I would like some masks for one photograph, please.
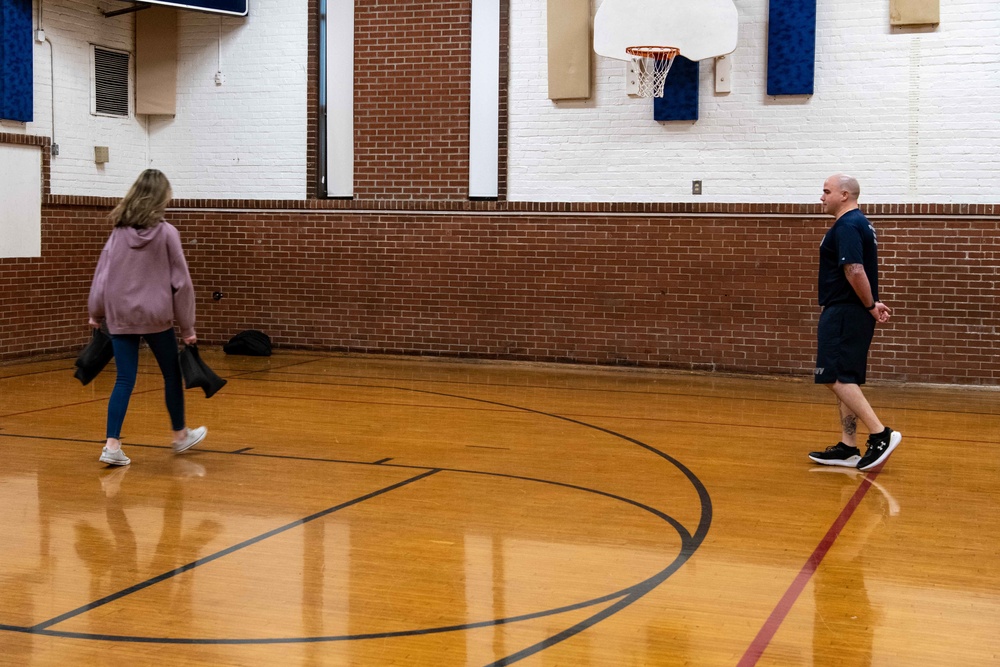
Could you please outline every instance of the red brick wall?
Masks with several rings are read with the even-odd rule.
[[[387,0],[377,3],[359,2],[355,11],[355,133],[355,199],[433,200],[466,198],[468,194],[471,14],[470,0]]]
[[[263,328],[279,346],[781,373],[809,377],[813,366],[816,252],[828,220],[816,215],[818,207],[791,205],[550,204],[504,202],[505,170],[500,171],[500,203],[467,202],[469,1],[411,2],[388,0],[358,6],[356,202],[324,202],[316,199],[317,84],[314,72],[309,79],[308,202],[186,201],[169,215],[181,230],[198,293],[199,333],[206,342],[221,343],[243,328]],[[897,314],[875,337],[870,378],[995,385],[1000,324],[996,311],[1000,206],[866,205],[879,231],[883,261],[882,292]],[[0,259],[0,361],[35,353],[75,351],[87,338],[86,297],[94,264],[109,229],[104,216],[114,200],[47,196],[43,208],[42,259]],[[316,0],[310,0],[309,53],[316,52]],[[0,134],[0,141],[48,146],[48,139]],[[501,65],[501,119],[505,116],[506,66]],[[506,37],[507,2],[501,2],[502,38]],[[505,162],[506,128],[501,120],[501,163]],[[48,193],[49,162],[44,150],[43,181]],[[227,294],[220,302],[210,298],[216,289]]]
[[[471,0],[425,1],[384,0],[377,2],[358,2],[355,11],[355,200],[454,201],[468,198],[471,13]],[[309,16],[308,36],[309,48],[307,99],[307,197],[322,197],[323,152],[317,144],[324,136],[320,126],[318,41],[319,13],[317,0],[308,0]],[[509,1],[500,0],[499,162],[498,191],[500,201],[506,198],[507,116]]]
[[[810,376],[813,365],[817,248],[829,220],[816,214],[818,207],[786,205],[618,205],[471,204],[439,205],[433,210],[361,210],[361,203],[316,210],[317,202],[257,202],[273,208],[239,212],[190,209],[171,211],[168,217],[180,228],[198,293],[198,332],[206,342],[222,343],[242,328],[259,328],[272,335],[276,346],[741,371]],[[934,206],[866,206],[880,234],[883,299],[896,310],[892,322],[875,335],[870,378],[993,385],[1000,377],[996,356],[1000,319],[996,311],[1000,207]],[[71,351],[86,339],[86,298],[91,272],[106,234],[105,208],[75,205],[70,198],[59,198],[44,211],[42,260],[0,260],[0,306],[12,324],[0,331],[0,360],[34,352]],[[217,289],[227,295],[218,303],[210,297]]]
[[[86,299],[97,258],[110,227],[91,210],[45,209],[42,215],[42,258],[0,258],[0,333],[0,361],[36,353],[70,351],[81,346],[88,336]]]

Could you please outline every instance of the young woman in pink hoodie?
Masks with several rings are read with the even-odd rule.
[[[112,341],[118,377],[109,400],[107,422],[107,440],[99,460],[109,465],[126,466],[131,460],[122,452],[120,433],[137,376],[140,338],[145,339],[163,374],[166,403],[173,432],[173,451],[178,454],[199,443],[207,433],[206,427],[188,429],[185,424],[183,388],[174,325],[175,321],[186,344],[196,344],[194,292],[178,231],[162,218],[172,197],[171,184],[162,172],[149,168],[140,175],[124,198],[109,215],[114,227],[99,259],[89,295],[89,324],[96,329],[105,318]]]

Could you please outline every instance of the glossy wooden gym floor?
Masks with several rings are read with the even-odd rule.
[[[805,454],[837,441],[836,412],[829,392],[806,381],[543,365],[279,352],[271,358],[226,357],[209,348],[203,355],[230,383],[210,400],[197,389],[186,392],[189,425],[208,425],[207,441],[185,455],[171,455],[160,376],[146,350],[123,436],[131,467],[107,468],[97,462],[114,367],[85,388],[72,379],[70,359],[0,365],[0,665],[783,665],[991,665],[1000,663],[1000,447],[1000,408],[996,391],[887,385],[867,390],[882,419],[905,434],[901,446],[879,474],[813,466]]]

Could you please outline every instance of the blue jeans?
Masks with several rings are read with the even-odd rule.
[[[163,377],[166,404],[174,432],[182,430],[185,426],[183,387],[178,355],[178,345],[174,330],[172,328],[161,332],[149,334],[111,334],[117,373],[117,379],[109,400],[107,423],[107,438],[120,439],[120,434],[137,376],[140,338],[144,338],[157,361]]]

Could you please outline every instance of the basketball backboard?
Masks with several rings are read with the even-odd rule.
[[[621,60],[631,60],[625,49],[630,46],[667,46],[679,48],[681,55],[690,60],[697,61],[730,54],[737,48],[738,14],[733,0],[603,0],[594,18],[594,51],[600,55]]]

